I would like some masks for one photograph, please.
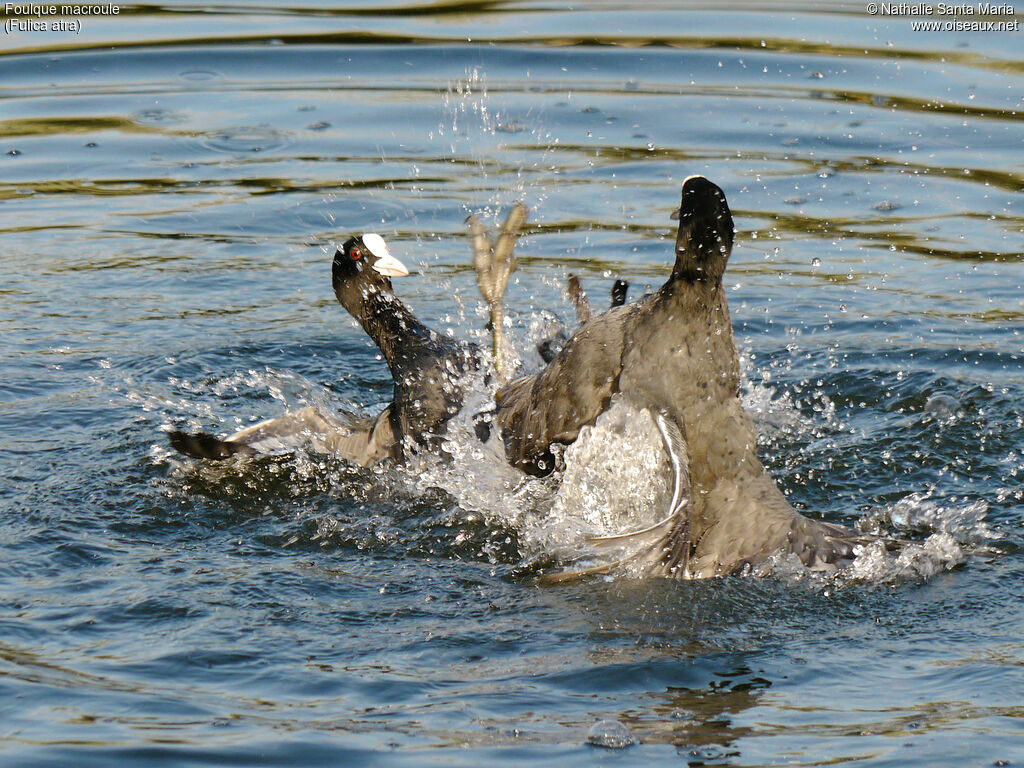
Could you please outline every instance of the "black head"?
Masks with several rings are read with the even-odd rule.
[[[671,216],[679,221],[676,243],[676,259],[672,275],[673,279],[681,279],[693,282],[698,281],[718,284],[721,280],[734,240],[734,224],[724,193],[720,188],[702,176],[692,176],[683,181],[681,205]]]
[[[335,254],[332,267],[332,279],[335,292],[339,302],[351,312],[355,312],[356,305],[373,289],[392,291],[390,277],[407,276],[410,272],[398,259],[391,255],[382,237],[376,234],[370,233],[348,239]]]

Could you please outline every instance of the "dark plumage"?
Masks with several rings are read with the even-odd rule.
[[[365,245],[366,237],[349,239],[335,255],[332,268],[333,287],[339,302],[358,322],[382,352],[394,380],[394,396],[390,409],[390,421],[395,440],[394,455],[399,456],[407,439],[419,445],[435,446],[449,419],[462,407],[463,393],[459,380],[464,373],[479,364],[477,352],[472,345],[449,338],[432,330],[419,321],[395,295],[387,272],[382,274],[378,268],[380,256]],[[378,249],[391,258],[379,237]]]
[[[309,407],[249,427],[222,439],[205,433],[170,432],[169,439],[175,450],[194,458],[217,460],[303,446],[366,466],[388,457],[400,458],[407,444],[435,448],[450,418],[460,410],[464,396],[462,375],[480,365],[483,353],[479,345],[454,340],[423,325],[394,293],[390,278],[409,274],[407,269],[391,255],[380,235],[368,234],[349,239],[335,254],[332,266],[332,283],[339,302],[357,320],[384,355],[394,380],[394,399],[378,417],[362,417],[349,413],[328,413]],[[503,284],[493,286],[492,295],[497,302]]]
[[[620,401],[651,411],[665,444],[673,471],[672,501],[667,517],[648,529],[592,540],[591,545],[631,548],[627,560],[653,575],[700,578],[737,572],[778,552],[793,554],[811,569],[835,569],[853,558],[857,546],[876,540],[839,526],[805,518],[790,506],[756,456],[756,432],[739,399],[739,366],[722,279],[733,242],[733,221],[723,191],[703,177],[691,177],[683,183],[674,263],[668,281],[654,294],[586,320],[544,370],[512,382],[498,392],[496,408],[481,423],[483,440],[494,425],[499,428],[509,462],[533,474],[544,475],[554,468],[553,444],[572,444],[583,428]],[[327,417],[311,408],[248,428],[223,441],[204,435],[171,434],[172,444],[183,452],[211,459],[255,451],[296,434],[313,435],[315,447],[367,464],[389,455],[400,456],[403,442],[432,447],[462,403],[461,376],[481,359],[475,347],[441,336],[420,323],[393,293],[389,276],[406,273],[375,234],[349,240],[336,254],[332,272],[336,296],[383,352],[395,381],[394,402],[375,419]],[[574,303],[579,311],[586,301],[575,282]],[[591,570],[606,571],[623,565],[619,560]],[[492,290],[492,316],[500,297]],[[625,293],[613,288],[613,305]],[[551,575],[553,581],[584,572]]]
[[[168,433],[169,440],[173,448],[185,455],[195,458],[214,460],[222,460],[238,454],[248,455],[254,452],[250,446],[243,442],[230,439],[226,440],[220,439],[206,433],[189,433],[174,430]]]
[[[326,413],[310,406],[243,429],[223,439],[204,433],[170,432],[171,447],[193,458],[216,460],[306,445],[319,452],[328,453],[365,466],[400,453],[402,438],[415,420],[415,406],[409,403],[424,379],[412,376],[413,385],[376,417],[364,417],[344,412]],[[371,335],[379,335],[390,366],[393,358],[400,370],[409,365],[408,358],[430,345],[429,334],[398,301],[399,312],[385,310],[394,298],[389,277],[408,275],[408,269],[390,254],[382,238],[374,233],[349,240],[335,253],[333,279],[338,297]],[[395,323],[408,325],[413,340],[409,355],[395,354],[386,333]]]
[[[702,577],[734,572],[779,550],[793,552],[810,567],[828,568],[852,556],[854,546],[870,540],[844,528],[804,518],[793,510],[757,458],[755,429],[739,400],[740,372],[722,278],[733,241],[733,222],[723,191],[703,177],[689,177],[683,184],[674,264],[669,279],[656,293],[627,306],[613,309],[582,326],[545,370],[512,382],[498,393],[499,410],[496,417],[510,462],[533,474],[544,474],[552,468],[551,444],[569,444],[619,398],[648,409],[677,427],[685,442],[689,499],[662,528],[649,533],[657,539],[642,550],[651,572]],[[678,537],[684,521],[688,526],[686,546],[681,548]]]
[[[410,439],[417,444],[434,446],[438,437],[444,433],[447,423],[461,408],[463,400],[463,374],[481,365],[483,352],[479,345],[454,340],[430,329],[418,320],[395,294],[388,277],[366,268],[376,265],[374,254],[367,252],[360,238],[352,238],[336,253],[332,270],[334,290],[340,303],[353,316],[382,351],[394,379],[394,398],[390,408],[392,429],[398,444]],[[493,307],[499,304],[507,280],[492,281],[484,273],[480,286],[488,285],[488,303]],[[613,303],[619,296],[623,301],[629,284],[619,280],[613,290]],[[537,349],[543,356],[555,343],[550,339],[543,339]],[[489,256],[493,259],[502,256],[500,248],[495,247]],[[509,242],[504,257],[511,260],[511,246]],[[525,209],[516,208],[521,218],[525,218]],[[505,232],[512,226],[507,222]]]
[[[691,380],[696,373],[714,389],[705,396],[720,399],[738,394],[739,370],[721,279],[733,241],[733,221],[721,189],[702,177],[691,177],[684,182],[682,212],[676,242],[676,259],[669,279],[658,292],[634,304],[616,308],[581,326],[553,362],[537,374],[514,381],[498,393],[502,429],[510,462],[537,474],[532,456],[545,455],[551,443],[573,443],[582,425],[592,424],[621,390],[623,372],[638,380],[641,393],[653,387],[659,390],[657,398],[643,397],[666,405],[673,402],[682,407],[690,401]],[[671,354],[680,359],[672,366]],[[687,380],[678,380],[683,371]],[[642,381],[648,373],[650,382]]]
[[[565,344],[568,338],[568,333],[560,321],[554,319],[547,336],[537,346],[537,351],[545,364],[550,364]],[[594,316],[588,299],[577,276],[570,273],[567,283],[567,293],[573,306],[580,326],[586,323]],[[610,307],[614,308],[625,304],[629,283],[618,278],[612,286]]]

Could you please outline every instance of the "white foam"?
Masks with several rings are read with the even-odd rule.
[[[881,539],[862,548],[851,566],[839,574],[840,578],[859,581],[882,582],[901,580],[926,580],[943,571],[952,569],[966,560],[967,553],[953,537],[944,533],[930,535],[924,542],[908,542],[897,553],[888,553]]]
[[[865,516],[858,525],[860,529],[869,532],[893,531],[896,535],[934,533],[949,535],[956,542],[966,545],[978,545],[1002,537],[985,520],[990,505],[984,499],[941,501],[933,498],[934,491],[930,490],[912,493]]]

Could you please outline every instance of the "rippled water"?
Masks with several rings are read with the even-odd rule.
[[[567,765],[980,765],[1024,763],[1024,482],[1024,202],[1024,71],[1020,33],[913,33],[909,17],[868,16],[858,4],[586,2],[571,10],[534,1],[387,5],[365,0],[349,4],[129,6],[116,17],[82,17],[81,33],[14,32],[0,36],[0,373],[0,761],[5,765],[509,765],[556,760]],[[559,587],[537,587],[533,567],[565,542],[526,512],[562,510],[558,489],[491,506],[490,477],[456,478],[436,465],[417,472],[358,470],[305,453],[201,470],[171,458],[162,430],[173,426],[225,431],[303,404],[379,409],[390,397],[390,378],[376,351],[336,304],[329,285],[330,244],[354,232],[378,230],[416,273],[395,286],[423,319],[462,336],[480,334],[484,319],[470,268],[464,217],[525,199],[532,218],[508,301],[514,342],[529,367],[531,331],[544,309],[572,319],[562,290],[567,272],[579,273],[596,304],[620,275],[636,296],[663,281],[680,180],[704,173],[727,192],[739,232],[726,283],[764,458],[795,506],[827,519],[945,544],[972,555],[929,559],[937,573],[908,570],[839,583],[814,580],[782,563],[770,577],[686,583],[599,578]],[[634,487],[629,465],[603,491]]]

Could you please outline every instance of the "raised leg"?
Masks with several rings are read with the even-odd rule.
[[[516,268],[514,248],[517,237],[527,218],[528,208],[522,203],[517,203],[509,213],[497,237],[492,240],[488,237],[483,225],[475,215],[467,219],[473,243],[474,263],[481,295],[488,304],[492,337],[492,347],[495,368],[500,382],[508,379],[504,350],[503,323],[504,314],[503,301],[509,277]]]

